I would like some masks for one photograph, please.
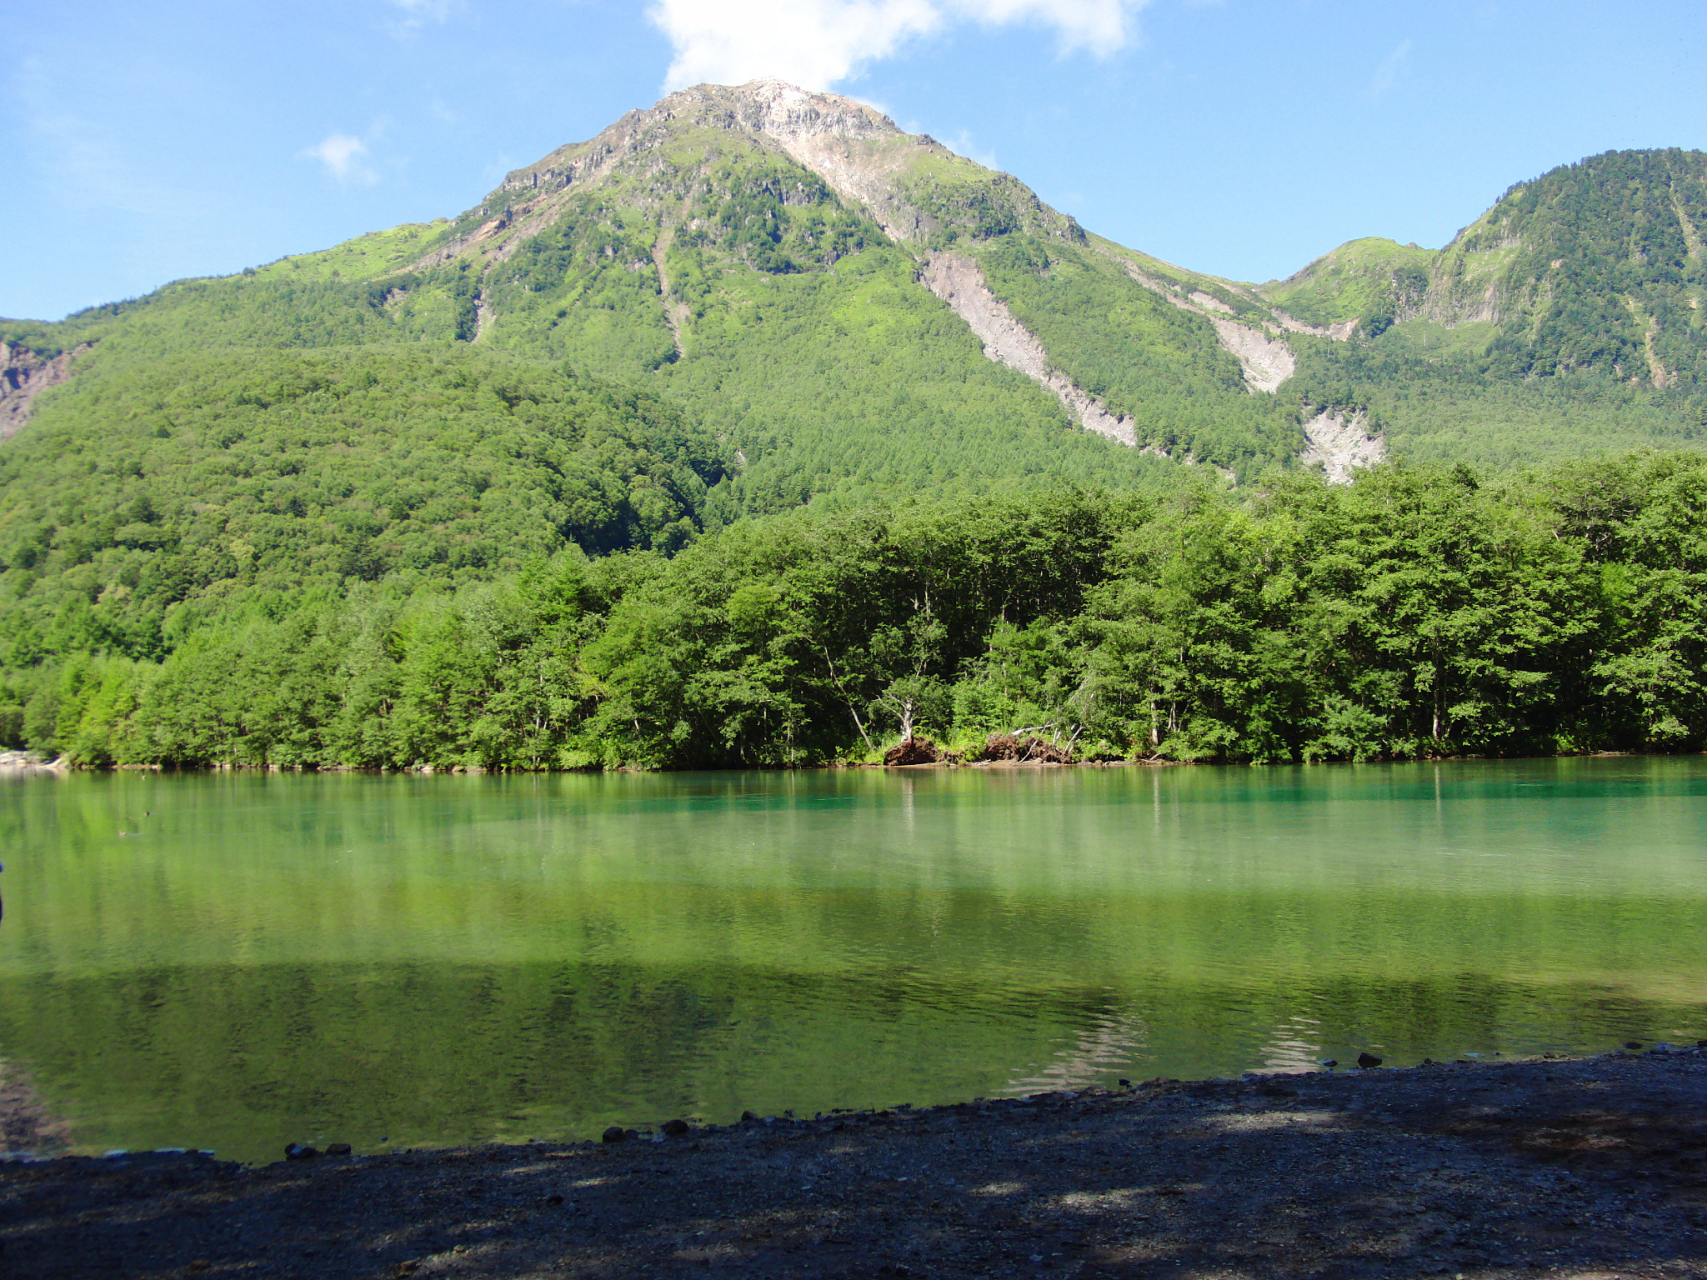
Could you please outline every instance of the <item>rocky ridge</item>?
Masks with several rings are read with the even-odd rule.
[[[903,242],[919,241],[942,229],[941,219],[907,198],[904,180],[924,157],[971,166],[928,135],[908,135],[878,110],[840,95],[808,92],[779,80],[758,80],[739,87],[701,85],[671,93],[649,109],[631,111],[591,140],[561,147],[534,164],[510,172],[485,204],[502,210],[426,254],[415,267],[431,266],[482,247],[501,261],[557,220],[569,199],[623,172],[662,172],[672,164],[668,150],[690,131],[707,130],[756,144],[796,162],[822,179],[845,200],[869,214],[890,238]],[[1082,238],[1076,224],[1009,179],[1014,197],[1027,208],[1027,221],[1054,234]],[[659,199],[667,202],[672,194],[660,190]]]
[[[690,180],[681,168],[691,139],[711,137],[710,148],[752,146],[788,159],[820,178],[850,207],[870,217],[886,236],[920,255],[919,282],[949,304],[975,334],[990,360],[1024,372],[1051,392],[1076,424],[1127,446],[1139,444],[1134,423],[1070,380],[1036,335],[1026,330],[989,286],[972,252],[934,247],[954,235],[942,211],[968,199],[963,193],[942,197],[941,181],[971,184],[1002,210],[1005,225],[1069,244],[1085,244],[1086,236],[1073,220],[1043,203],[1021,183],[961,158],[927,135],[907,135],[880,111],[840,95],[808,92],[777,80],[759,80],[737,87],[703,85],[671,94],[649,109],[632,111],[592,140],[560,148],[534,164],[513,171],[460,232],[414,264],[420,269],[475,254],[488,270],[568,215],[578,201],[616,181],[641,180],[658,225],[649,252],[658,283],[660,302],[678,360],[687,356],[691,310],[673,291],[666,262],[669,246],[688,213]],[[1308,331],[1301,323],[1272,314],[1253,292],[1217,281],[1209,287],[1237,289],[1256,314],[1230,318],[1224,305],[1192,284],[1182,292],[1127,265],[1133,280],[1204,320],[1239,365],[1252,394],[1273,393],[1297,366],[1282,334]],[[477,339],[485,334],[495,316],[484,297],[477,300]]]
[[[25,426],[29,419],[35,398],[45,391],[68,381],[74,374],[73,362],[90,350],[90,344],[82,344],[73,349],[47,357],[26,347],[0,341],[0,442],[9,439]]]

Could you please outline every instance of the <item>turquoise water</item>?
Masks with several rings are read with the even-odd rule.
[[[201,1146],[241,1159],[273,1159],[287,1140],[396,1145],[593,1135],[605,1125],[951,1100],[1129,1078],[1216,1076],[1375,1052],[1396,1063],[1473,1053],[1492,1056],[1707,1037],[1707,759],[1617,759],[1364,766],[491,777],[230,774],[33,776],[0,784],[5,919],[0,924],[0,1073],[37,1127],[11,1145]]]

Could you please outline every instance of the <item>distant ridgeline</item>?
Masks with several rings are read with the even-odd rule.
[[[222,279],[185,281],[56,323],[0,322],[0,742],[114,762],[521,766],[793,764],[877,752],[906,715],[965,748],[1021,726],[1112,755],[1263,759],[1703,745],[1698,534],[1707,403],[1707,155],[1680,151],[1607,153],[1515,187],[1442,251],[1354,240],[1284,281],[1249,286],[1183,270],[1089,234],[1026,189],[847,99],[758,82],[683,91],[521,171],[461,218],[398,228]]]

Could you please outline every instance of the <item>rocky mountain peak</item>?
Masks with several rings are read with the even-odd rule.
[[[703,85],[677,92],[662,100],[653,110],[731,111],[742,127],[774,138],[785,144],[828,136],[855,141],[904,136],[890,117],[867,105],[841,95],[811,92],[777,79],[759,79],[735,88]]]
[[[614,183],[627,184],[629,202],[657,208],[679,205],[721,158],[764,151],[808,169],[848,204],[869,216],[895,241],[920,241],[948,228],[963,227],[981,235],[1021,229],[1081,242],[1083,230],[1016,180],[960,157],[927,135],[906,134],[882,111],[842,95],[811,92],[777,79],[759,79],[740,86],[699,85],[670,94],[648,109],[630,111],[591,140],[561,147],[534,164],[511,172],[482,205],[462,216],[455,234],[415,265],[427,266],[473,252],[501,261],[556,220],[582,192]]]
[[[508,174],[500,191],[539,192],[572,185],[607,171],[625,159],[653,151],[687,130],[708,129],[747,135],[770,143],[815,171],[822,159],[849,144],[908,139],[889,117],[871,107],[840,95],[810,92],[778,79],[759,79],[740,86],[699,85],[670,94],[650,108],[630,111],[590,141],[561,147],[536,163]]]

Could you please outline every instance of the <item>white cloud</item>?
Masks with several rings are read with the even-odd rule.
[[[392,7],[402,12],[400,17],[383,24],[396,39],[407,39],[429,23],[441,23],[447,22],[458,0],[386,0]]]
[[[357,137],[335,133],[330,135],[319,144],[301,153],[304,157],[317,159],[323,163],[330,174],[342,182],[354,180],[370,183],[377,177],[361,160],[369,153],[366,144]]]
[[[968,22],[991,26],[1031,23],[1054,29],[1063,52],[1086,48],[1103,55],[1123,47],[1131,37],[1131,18],[1149,0],[655,0],[648,17],[670,40],[676,52],[664,84],[666,91],[701,82],[737,84],[768,75],[783,78],[809,89],[825,89],[855,74],[864,64],[896,54],[907,41]]]
[[[1370,97],[1379,98],[1383,96],[1392,88],[1408,61],[1413,43],[1408,37],[1398,45],[1378,67],[1369,84]]]

